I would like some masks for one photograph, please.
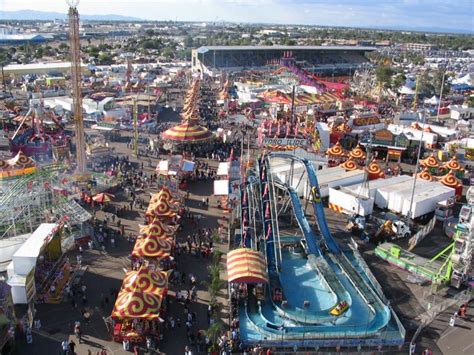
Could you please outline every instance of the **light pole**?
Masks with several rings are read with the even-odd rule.
[[[413,186],[411,194],[410,204],[408,213],[406,217],[407,217],[407,221],[410,222],[411,218],[412,209],[413,205],[413,201],[415,192],[416,183],[418,171],[423,141],[424,129],[426,118],[424,111],[423,110],[420,114],[422,118],[423,128],[421,131],[421,134],[418,149],[417,157],[414,175]]]

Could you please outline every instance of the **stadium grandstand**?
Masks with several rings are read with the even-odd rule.
[[[196,72],[198,71],[210,74],[214,72],[225,71],[235,71],[253,69],[260,69],[274,63],[283,57],[289,50],[300,67],[316,74],[327,75],[348,75],[353,74],[355,70],[371,65],[365,55],[368,52],[374,51],[375,47],[345,46],[206,46],[192,50],[192,69]]]

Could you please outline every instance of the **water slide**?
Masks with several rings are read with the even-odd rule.
[[[383,303],[373,289],[369,287],[366,281],[359,273],[343,253],[330,233],[324,213],[324,208],[319,198],[313,199],[313,204],[321,233],[330,251],[325,255],[321,252],[317,238],[306,220],[298,195],[292,188],[288,189],[298,223],[306,238],[309,253],[308,260],[313,268],[323,275],[327,283],[335,293],[349,293],[352,297],[353,301],[345,317],[340,317],[327,329],[322,329],[321,324],[314,322],[314,317],[302,321],[301,317],[292,317],[290,313],[281,314],[281,309],[276,308],[278,314],[277,318],[267,307],[259,311],[269,326],[271,332],[280,327],[288,327],[283,321],[272,323],[281,315],[282,319],[293,321],[297,324],[304,324],[303,330],[298,326],[291,326],[292,331],[300,332],[313,331],[317,332],[326,331],[335,336],[343,332],[347,335],[348,325],[343,326],[343,330],[333,329],[340,322],[356,322],[350,325],[352,337],[360,337],[375,334],[387,325],[390,319],[390,310]],[[284,154],[279,153],[269,155],[302,161],[305,165],[307,170],[311,187],[317,189],[316,194],[320,194],[315,172],[313,166],[309,161]],[[270,170],[269,159],[265,159],[265,172],[263,182],[268,184],[268,174]],[[364,315],[367,323],[363,326],[359,326],[356,319]],[[273,232],[267,241],[271,239],[273,248]],[[250,312],[254,322],[256,317],[254,313]],[[370,321],[368,315],[374,314]],[[268,300],[271,305],[272,300]]]

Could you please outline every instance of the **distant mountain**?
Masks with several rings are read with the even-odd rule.
[[[0,11],[0,20],[29,20],[52,21],[58,19],[62,20],[67,18],[67,13],[49,12],[38,11],[32,10],[21,10],[17,11]],[[99,21],[143,21],[142,19],[134,17],[110,14],[102,15],[94,15],[80,14],[80,18],[84,20]]]

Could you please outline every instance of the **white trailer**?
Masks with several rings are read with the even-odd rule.
[[[378,179],[371,181],[369,181],[368,186],[368,192],[370,197],[375,199],[376,193],[379,189],[385,187],[394,185],[403,182],[413,179],[408,175],[399,175],[390,178],[384,179]],[[350,191],[359,193],[364,191],[362,189],[363,183],[359,183],[361,184],[357,184],[346,186],[340,189],[343,191]]]
[[[351,215],[356,214],[362,216],[366,216],[372,214],[373,210],[374,202],[374,198],[365,198],[361,197],[355,192],[347,191],[343,191],[337,188],[329,188],[329,206],[336,211]]]
[[[406,188],[413,188],[413,178],[409,178],[411,179],[399,183],[387,186],[382,187],[377,190],[375,196],[375,205],[381,209],[385,209],[389,207],[389,202],[392,194],[396,194],[397,192],[402,190]],[[426,180],[417,179],[416,187],[417,188],[425,183],[429,183]]]
[[[408,216],[410,209],[410,205],[411,195],[408,199],[404,199],[403,203],[402,214],[409,217],[409,218],[414,219],[432,212],[436,210],[438,202],[444,201],[449,199],[455,196],[455,189],[445,186],[440,183],[434,183],[435,185],[426,190],[416,193],[413,199],[413,201],[410,215]]]
[[[321,197],[329,197],[329,189],[332,188],[352,185],[358,183],[363,183],[365,176],[365,172],[362,170],[348,171],[342,170],[344,171],[336,171],[331,174],[321,174],[317,172],[318,181],[320,189]],[[309,191],[308,189],[306,196],[309,196]],[[323,172],[324,170],[319,171]]]
[[[411,199],[411,196],[413,192],[413,184],[400,190],[395,191],[390,194],[389,201],[388,209],[396,213],[402,213],[404,201],[407,199]],[[417,194],[431,189],[437,183],[430,182],[423,180],[417,180],[417,182],[415,190],[415,194]],[[420,184],[418,184],[419,181],[424,181]]]

